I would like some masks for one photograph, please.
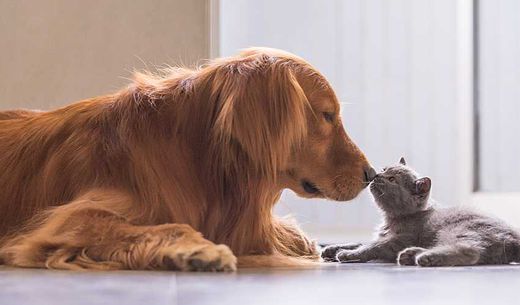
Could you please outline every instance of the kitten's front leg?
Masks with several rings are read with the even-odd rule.
[[[359,243],[351,243],[349,244],[340,244],[327,246],[322,250],[321,255],[322,259],[325,261],[334,262],[332,261],[337,261],[336,257],[338,252],[342,250],[353,250],[361,246],[363,244]]]
[[[353,250],[343,250],[338,252],[336,258],[340,262],[366,262],[374,260],[378,260],[386,262],[395,262],[398,252],[403,248],[402,244],[399,240],[395,239],[391,239],[389,240],[379,240],[367,245],[363,245]]]
[[[475,265],[479,261],[480,255],[480,251],[474,247],[458,244],[445,246],[439,246],[426,251],[420,254],[416,258],[417,265],[424,267],[449,266],[462,266]]]
[[[397,261],[399,265],[416,265],[416,256],[423,252],[427,250],[427,249],[419,247],[409,247],[400,252],[399,252],[398,256]]]

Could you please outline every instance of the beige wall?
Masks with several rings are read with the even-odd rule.
[[[179,64],[192,65],[201,59],[209,58],[209,34],[208,1],[204,0],[52,0],[38,1],[0,0],[0,109],[23,108],[49,109],[85,98],[112,92],[128,83],[132,69],[152,68],[165,64],[175,65]]]

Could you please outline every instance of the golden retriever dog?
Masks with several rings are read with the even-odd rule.
[[[295,224],[275,216],[272,210],[283,189],[288,188],[305,197],[345,201],[354,198],[367,184],[375,173],[364,155],[344,131],[339,115],[339,103],[327,80],[313,67],[297,56],[275,49],[251,48],[234,57],[215,60],[198,69],[172,69],[162,75],[138,74],[128,87],[116,93],[86,100],[49,112],[17,110],[0,113],[0,261],[7,266],[67,269],[161,269],[191,271],[231,271],[240,266],[270,266],[278,262],[317,258],[317,249]]]

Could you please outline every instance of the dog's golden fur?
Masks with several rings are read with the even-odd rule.
[[[119,269],[233,270],[237,264],[258,266],[291,261],[290,257],[316,257],[315,245],[293,223],[273,216],[272,209],[284,188],[291,188],[302,196],[347,200],[355,197],[364,186],[363,173],[368,164],[363,154],[347,136],[341,125],[337,99],[325,78],[303,60],[291,54],[271,49],[256,48],[244,51],[239,56],[215,60],[196,70],[172,69],[165,75],[136,74],[133,84],[117,93],[79,102],[51,112],[9,111],[0,113],[0,258],[4,264],[25,267]],[[305,192],[301,182],[311,180],[316,192]]]

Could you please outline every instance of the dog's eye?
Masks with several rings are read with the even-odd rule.
[[[334,114],[329,112],[323,112],[323,115],[326,121],[330,123],[333,123],[334,121]]]
[[[395,177],[391,176],[393,177],[389,177],[388,180],[392,182],[396,181],[395,180]]]

